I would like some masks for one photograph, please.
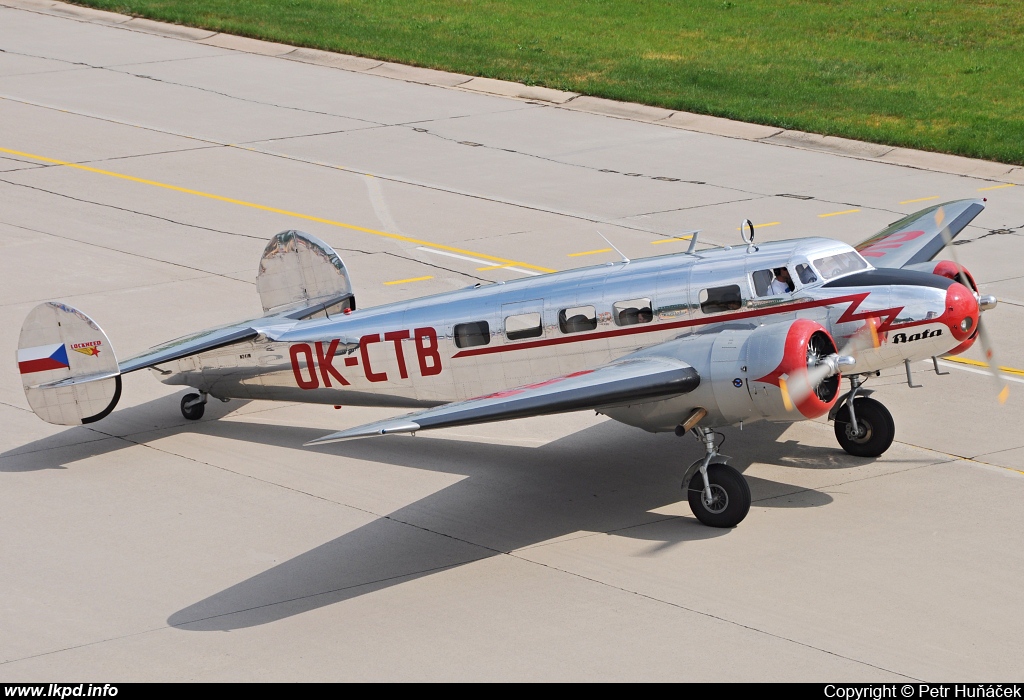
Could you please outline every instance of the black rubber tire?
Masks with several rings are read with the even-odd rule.
[[[848,408],[844,406],[837,413],[834,423],[835,435],[841,447],[849,454],[860,457],[877,457],[884,453],[892,444],[895,434],[895,424],[890,412],[882,403],[870,398],[863,397],[855,399],[854,408],[858,424],[865,430],[862,437],[854,437],[849,430],[850,426]]]
[[[200,398],[200,394],[190,393],[182,397],[181,404],[181,412],[184,418],[191,420],[198,420],[203,417],[205,410],[205,403],[199,403],[186,409],[186,403]]]
[[[699,521],[708,526],[720,528],[731,528],[740,523],[748,514],[751,503],[751,493],[745,478],[735,469],[725,464],[714,463],[708,466],[708,479],[714,495],[719,499],[724,498],[726,502],[720,506],[710,508],[703,502],[704,482],[702,474],[698,471],[691,480],[688,486],[688,500],[692,511]]]

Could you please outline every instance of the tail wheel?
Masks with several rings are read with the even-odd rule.
[[[195,393],[189,393],[182,397],[181,404],[181,411],[183,416],[189,420],[199,420],[204,415],[205,409],[205,403],[201,402],[190,406],[186,405],[200,399],[200,395]]]
[[[856,430],[851,423],[848,411],[845,407],[839,410],[834,422],[835,435],[841,447],[849,454],[860,457],[878,457],[890,447],[894,439],[895,427],[892,416],[883,404],[871,398],[861,397],[854,400],[854,408],[857,424]]]
[[[748,513],[751,503],[751,494],[747,482],[737,470],[725,464],[716,463],[708,466],[707,471],[712,498],[710,502],[706,500],[704,477],[699,471],[693,476],[688,486],[688,501],[692,511],[700,522],[711,527],[730,528],[740,523]]]

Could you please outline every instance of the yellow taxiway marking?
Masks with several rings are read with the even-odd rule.
[[[673,238],[661,239],[651,242],[651,244],[660,244],[672,242],[684,241],[688,241],[692,239],[692,235],[686,235],[688,236],[677,237]]]
[[[936,196],[925,197],[921,198],[907,200],[899,202],[899,204],[907,204],[920,202],[933,200],[940,198],[937,194]]]
[[[507,262],[507,264],[503,264],[490,266],[480,267],[477,268],[478,271],[488,271],[507,268],[512,264]]]
[[[859,209],[852,209],[848,210],[822,214],[818,215],[819,218],[823,218],[841,215],[856,213],[860,211]]]
[[[768,227],[778,225],[782,222],[770,222],[768,223],[754,224],[755,229],[759,228]],[[742,230],[742,228],[738,228],[737,230]]]
[[[1006,188],[1015,187],[1016,185],[1012,183],[1008,183],[1006,184],[1002,184],[988,187],[980,188],[976,191],[982,192],[980,191],[986,191]]]
[[[987,368],[989,367],[988,363],[981,361],[958,357],[943,357],[944,360],[973,366]],[[1024,376],[1024,370],[1009,367],[1001,366],[998,368],[1003,372],[1020,376]]]
[[[576,253],[568,254],[568,257],[576,257],[609,252],[613,252],[611,248],[606,248],[604,249],[600,249]]]
[[[556,270],[440,244],[315,216],[178,186],[52,158],[0,147],[0,152],[34,160],[102,175],[168,190],[287,216],[401,241],[431,248],[470,255],[497,263],[517,266],[543,272],[555,272]]]
[[[435,277],[431,275],[427,275],[429,276],[424,276],[392,281],[384,282],[385,285],[395,285],[407,283],[417,282],[429,280]]]

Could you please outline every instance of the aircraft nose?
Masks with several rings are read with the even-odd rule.
[[[972,291],[959,282],[954,282],[946,291],[946,309],[943,320],[956,340],[965,341],[975,333],[978,325],[980,311],[978,301]]]

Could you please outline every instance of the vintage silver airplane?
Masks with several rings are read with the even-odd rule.
[[[881,455],[894,440],[894,419],[863,384],[880,370],[906,363],[917,361],[965,351],[980,336],[994,368],[979,313],[996,305],[995,297],[980,295],[971,275],[957,263],[932,260],[984,208],[983,199],[946,202],[901,219],[855,247],[822,237],[753,244],[753,226],[745,222],[742,246],[696,250],[696,233],[685,253],[611,263],[357,310],[347,269],[329,244],[296,230],[280,233],[266,246],[256,278],[265,316],[178,339],[120,363],[101,328],[83,313],[58,301],[40,304],[27,317],[20,336],[18,363],[29,405],[42,420],[61,425],[89,424],[111,413],[121,394],[121,375],[149,367],[163,383],[197,388],[180,400],[187,419],[200,419],[209,396],[423,409],[411,414],[333,433],[310,444],[589,409],[647,431],[691,432],[702,442],[706,455],[686,469],[682,481],[695,516],[708,526],[733,527],[745,517],[752,501],[746,481],[718,452],[715,428],[760,420],[792,421],[828,415],[843,450],[865,458]],[[841,392],[841,371],[849,378],[849,390]],[[1002,401],[1008,391],[997,373]]]

